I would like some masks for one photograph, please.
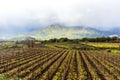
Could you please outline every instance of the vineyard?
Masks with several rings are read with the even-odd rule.
[[[9,78],[5,80],[120,80],[120,54],[114,54],[108,53],[104,51],[90,50],[73,50],[61,49],[57,49],[45,47],[41,48],[29,48],[12,50],[2,51],[0,53],[0,74],[2,74]]]

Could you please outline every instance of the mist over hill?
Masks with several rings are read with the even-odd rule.
[[[68,26],[58,25],[54,24],[56,25],[51,25],[44,27],[44,28],[31,31],[29,33],[23,34],[18,35],[13,37],[10,39],[8,39],[14,41],[19,40],[21,40],[19,41],[27,39],[29,37],[36,38],[34,39],[41,40],[47,40],[55,38],[60,39],[58,38],[63,38],[76,39],[85,38],[89,38],[104,37],[102,36],[106,37],[112,35],[118,35],[118,37],[120,33],[120,29],[118,28],[115,29],[115,28],[108,31],[102,31],[94,28],[81,26]],[[1,40],[3,40],[2,38]]]
[[[93,28],[79,26],[75,27],[75,26],[68,27],[59,25],[50,25],[44,28],[39,30],[35,30],[31,32],[30,32],[26,35],[20,35],[13,38],[11,39],[14,40],[23,40],[27,37],[29,36],[34,38],[38,40],[46,40],[54,38],[58,38],[56,39],[62,38],[77,39],[88,37],[89,38],[93,38],[98,37],[107,36],[107,33],[106,33],[102,31],[97,30]]]
[[[87,37],[99,37],[104,36],[106,35],[102,33],[102,32],[92,28],[84,27],[68,27],[56,25],[51,25],[41,30],[31,32],[31,36],[35,37],[36,39],[47,40],[53,38],[60,38],[64,37],[72,39],[75,39]]]

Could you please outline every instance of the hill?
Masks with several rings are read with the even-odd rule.
[[[57,25],[50,25],[50,26],[43,28],[43,29],[31,32],[30,35],[31,36],[37,39],[42,40],[47,40],[53,38],[61,38],[66,37],[70,39],[75,39],[87,37],[92,37],[93,38],[97,37],[106,36],[106,34],[105,34],[101,31],[91,28],[87,27],[80,27],[82,26],[78,27],[68,27]]]
[[[39,30],[35,30],[31,32],[30,32],[26,35],[19,36],[19,35],[13,38],[12,40],[23,40],[27,37],[30,36],[28,37],[32,37],[38,40],[47,40],[55,38],[59,39],[60,38],[64,38],[75,39],[86,38],[84,37],[91,38],[95,38],[97,37],[108,36],[116,33],[112,31],[111,32],[109,31],[101,31],[93,28],[80,26],[68,26],[54,25],[50,25],[48,26],[43,28]]]

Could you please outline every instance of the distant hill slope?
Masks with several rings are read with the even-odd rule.
[[[47,40],[53,38],[59,38],[66,37],[71,39],[75,39],[87,37],[93,37],[91,38],[96,37],[106,36],[106,34],[104,34],[104,32],[96,30],[96,29],[85,27],[68,27],[56,25],[51,25],[47,27],[42,29],[43,30],[40,30],[34,31],[30,33],[30,36],[32,36],[37,39],[42,40]]]
[[[22,40],[26,39],[24,38],[29,36],[35,38],[39,40],[46,40],[54,38],[61,38],[65,37],[71,39],[78,39],[88,37],[88,38],[92,38],[106,36],[112,35],[112,32],[104,31],[97,30],[93,28],[85,27],[80,27],[82,26],[78,27],[74,27],[76,26],[71,27],[67,27],[59,25],[52,25],[48,26],[44,28],[39,30],[35,30],[29,33],[27,34],[29,35],[24,35],[15,37],[12,39],[16,40],[20,40],[18,39]]]

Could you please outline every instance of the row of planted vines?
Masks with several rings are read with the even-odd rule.
[[[9,55],[5,55],[4,51],[2,52],[0,52],[1,56],[0,57],[0,74],[3,74],[12,79],[15,80],[18,78],[24,80],[120,80],[120,55],[118,54],[113,54],[102,51],[84,50],[71,50],[61,49],[43,48],[33,48],[29,49],[21,49],[16,51],[12,51],[12,50],[5,53],[8,54],[9,52]]]

